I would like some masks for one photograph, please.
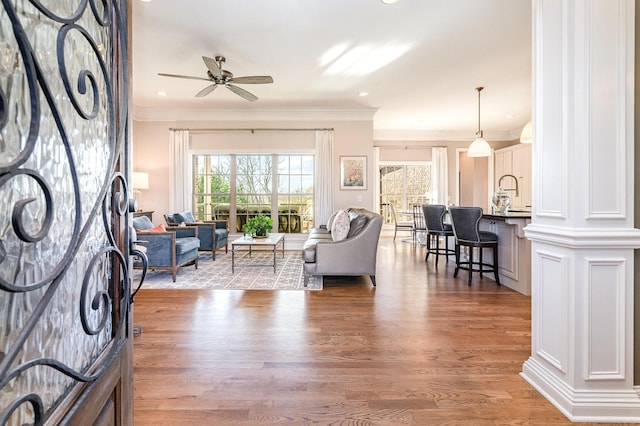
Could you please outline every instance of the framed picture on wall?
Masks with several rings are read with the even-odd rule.
[[[340,156],[340,190],[366,190],[367,176],[367,156]]]

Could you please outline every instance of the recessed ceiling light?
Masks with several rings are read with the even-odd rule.
[[[159,96],[167,96],[167,93],[163,91],[158,91],[157,94]]]
[[[368,96],[368,92],[362,91],[364,92],[360,92],[359,95],[360,97],[364,97]]]
[[[380,1],[384,4],[393,4],[397,2],[399,0],[382,0]]]
[[[152,2],[152,0],[139,0],[142,2],[148,3]]]
[[[512,119],[516,116],[512,114],[509,114],[504,117],[508,119]]]

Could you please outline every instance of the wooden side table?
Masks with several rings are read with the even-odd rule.
[[[141,211],[141,210],[133,213],[133,217],[147,216],[152,222],[152,216],[154,212],[155,211]]]

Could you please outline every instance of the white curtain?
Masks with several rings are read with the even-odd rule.
[[[188,157],[190,136],[188,130],[172,130],[170,132],[170,152],[169,213],[183,212],[191,209],[191,202],[190,197],[191,191],[189,187],[188,170]]]
[[[373,156],[374,178],[374,204],[372,207],[375,212],[382,214],[380,202],[381,202],[380,191],[380,184],[379,186],[380,178],[380,169],[379,165],[380,159],[380,147],[373,147]]]
[[[431,181],[432,185],[431,192],[431,204],[442,204],[447,205],[449,200],[448,199],[448,164],[447,147],[432,147],[432,160]]]
[[[333,131],[329,130],[316,131],[315,138],[315,189],[314,212],[314,221],[316,227],[325,224],[333,211]]]

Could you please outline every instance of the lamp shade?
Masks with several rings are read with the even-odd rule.
[[[472,143],[469,147],[467,153],[467,157],[488,157],[492,155],[492,151],[490,146],[484,138],[479,135]]]
[[[137,190],[144,189],[149,189],[149,178],[148,173],[140,172],[134,172],[133,175],[133,188]]]
[[[520,138],[520,143],[532,143],[532,121],[531,121],[526,124],[522,130]]]

